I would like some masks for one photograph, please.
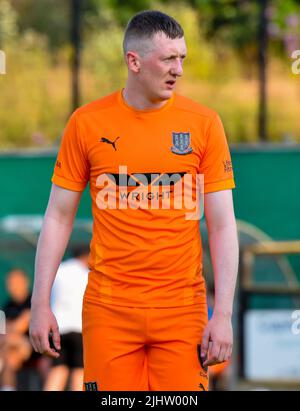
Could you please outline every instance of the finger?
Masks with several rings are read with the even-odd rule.
[[[37,352],[37,348],[33,337],[31,335],[30,338],[30,342],[35,352]]]
[[[59,328],[56,326],[54,327],[52,327],[52,340],[54,345],[57,351],[61,349],[60,340]]]
[[[232,345],[230,344],[227,349],[227,351],[225,357],[225,361],[229,361],[231,359],[232,351]]]
[[[201,356],[202,358],[206,357],[208,352],[209,346],[209,340],[210,334],[209,336],[209,331],[205,331],[202,338],[201,347]]]
[[[46,348],[42,353],[43,355],[53,358],[58,358],[60,355],[56,350],[49,347],[50,348]]]
[[[56,358],[60,357],[60,354],[55,350],[50,348],[50,349],[47,350],[43,352],[43,356],[44,355],[51,358]]]
[[[40,345],[39,336],[36,334],[31,334],[30,341],[31,339],[31,343],[35,351],[39,353],[40,351],[40,347],[41,349]]]
[[[34,350],[35,352],[36,350],[36,348],[34,338],[30,330],[29,333],[29,340]]]
[[[208,359],[204,362],[204,366],[207,366],[212,365],[219,362],[219,359],[218,361],[221,346],[220,343],[215,341],[216,342],[211,342],[209,351],[209,355]]]
[[[209,350],[210,356],[208,356],[217,362],[220,354],[221,347],[221,343],[217,342],[218,341],[213,341],[211,345],[210,352]]]
[[[39,336],[37,339],[37,344],[38,352],[41,354],[45,353],[44,352],[44,347],[43,340],[42,336]]]
[[[222,344],[220,350],[219,354],[218,359],[220,363],[225,361],[225,359],[228,349],[228,345],[226,344]]]
[[[41,344],[39,332],[34,330],[31,327],[29,333],[30,341],[35,351],[36,352],[40,353],[41,351]]]
[[[52,358],[57,358],[59,357],[59,353],[54,349],[50,347],[49,338],[48,334],[47,337],[44,337],[40,338],[40,346],[41,350],[40,352],[44,355],[48,356]]]
[[[39,344],[36,337],[33,341],[32,339],[32,344],[35,351],[36,352],[38,353],[40,351],[39,346]]]
[[[207,368],[208,367],[219,364],[220,362],[221,361],[209,359],[206,364]]]
[[[43,355],[45,355],[52,358],[58,358],[60,355],[54,347],[53,349],[50,345],[49,338],[48,338],[47,342],[43,347]]]

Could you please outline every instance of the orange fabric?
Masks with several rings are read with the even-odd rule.
[[[209,375],[212,376],[217,376],[221,375],[224,371],[229,365],[229,361],[225,361],[225,362],[219,364],[215,364],[215,365],[209,367]]]
[[[124,101],[119,91],[89,104],[75,111],[66,126],[57,159],[52,182],[69,190],[82,191],[89,181],[94,221],[93,236],[91,244],[89,284],[86,297],[93,301],[130,307],[173,307],[203,303],[205,299],[205,289],[202,274],[202,254],[199,221],[186,218],[188,207],[168,209],[162,208],[169,197],[173,206],[176,198],[175,189],[189,173],[195,182],[196,173],[204,174],[204,193],[233,188],[234,183],[229,150],[220,118],[215,112],[192,101],[176,94],[160,109],[142,111],[131,108]],[[133,208],[122,209],[118,197],[126,189],[130,203],[142,198],[142,193],[137,198],[138,189],[144,185],[150,197],[156,195],[159,200],[159,209]],[[161,185],[156,192],[154,185],[144,181],[138,188],[131,185],[136,181],[142,181],[140,174],[163,176],[179,173],[179,182],[168,187]],[[185,133],[189,141],[186,149],[176,143],[174,133]],[[108,199],[110,208],[104,209],[98,208]],[[118,166],[126,166],[128,176]],[[108,192],[103,198],[103,187]],[[114,201],[119,208],[113,209]],[[193,200],[196,191],[193,187]],[[115,187],[117,192],[111,195]]]
[[[201,341],[204,328],[207,323],[207,309],[206,304],[199,304],[191,306],[167,308],[150,308],[124,307],[99,303],[92,303],[85,297],[83,307],[84,384],[84,390],[89,383],[95,383],[98,391],[172,391],[195,391],[208,390],[208,374],[201,366],[198,355],[197,344]]]

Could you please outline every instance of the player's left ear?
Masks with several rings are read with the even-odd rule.
[[[140,63],[138,54],[134,52],[130,51],[129,50],[126,54],[126,59],[127,65],[129,69],[130,70],[136,73],[138,73],[140,70]]]

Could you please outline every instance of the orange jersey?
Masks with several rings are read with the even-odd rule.
[[[65,129],[52,180],[54,184],[69,190],[83,191],[89,181],[94,222],[90,258],[90,272],[86,298],[104,303],[133,307],[177,307],[205,301],[205,289],[202,274],[202,253],[199,220],[187,216],[188,206],[175,207],[176,189],[182,185],[188,175],[192,175],[194,183],[196,174],[204,175],[204,193],[234,188],[233,174],[228,146],[220,118],[215,112],[189,99],[175,94],[161,109],[137,110],[127,105],[119,91],[77,109],[71,117]],[[196,189],[193,183],[192,194],[194,200]],[[148,205],[152,201],[156,204],[152,207]]]

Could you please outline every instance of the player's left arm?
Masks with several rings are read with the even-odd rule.
[[[201,345],[201,356],[205,358],[207,356],[204,366],[207,366],[229,360],[232,353],[233,337],[232,324],[231,320],[232,316],[234,294],[238,269],[238,261],[239,251],[237,230],[231,190],[224,190],[205,194],[204,203],[204,208],[205,216],[208,232],[209,245],[214,275],[215,289],[215,303],[212,317],[205,329]]]

